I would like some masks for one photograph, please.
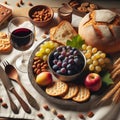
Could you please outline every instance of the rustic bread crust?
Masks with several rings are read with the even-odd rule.
[[[55,33],[56,27],[52,27],[50,30],[50,39],[53,40],[54,39],[54,35]]]
[[[103,10],[96,10],[92,12],[87,14],[81,21],[79,25],[79,29],[78,32],[83,39],[85,40],[86,44],[90,45],[94,47],[96,47],[104,52],[108,53],[112,53],[119,52],[120,50],[120,16],[115,13],[112,11],[105,9],[101,9]],[[102,16],[102,20],[101,18],[100,16]]]
[[[53,40],[54,40],[65,45],[66,45],[66,41],[69,40],[71,40],[72,37],[76,35],[77,35],[77,33],[71,24],[67,21],[64,20],[62,21],[56,26],[50,29],[50,39]]]

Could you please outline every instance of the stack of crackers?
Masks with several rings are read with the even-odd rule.
[[[12,46],[8,37],[6,33],[2,32],[0,32],[0,53],[10,53],[11,52],[13,47]]]
[[[83,102],[89,99],[90,97],[90,93],[89,89],[88,89],[82,85],[79,85],[72,83],[63,82],[59,80],[52,83],[52,84],[46,87],[46,93],[51,96],[58,97],[60,97],[62,99],[70,99],[77,102]]]

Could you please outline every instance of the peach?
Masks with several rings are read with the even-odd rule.
[[[52,83],[53,79],[52,78],[52,74],[49,72],[43,72],[39,74],[38,74],[36,78],[36,83],[42,86],[46,86],[51,83]]]

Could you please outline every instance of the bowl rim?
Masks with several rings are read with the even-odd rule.
[[[45,7],[49,9],[51,14],[51,16],[48,20],[42,21],[33,21],[37,23],[38,23],[42,22],[41,23],[49,22],[48,21],[52,19],[54,15],[54,11],[53,10],[50,6],[44,5],[37,5],[33,6],[33,7],[29,9],[28,14],[28,15],[32,21],[34,20],[33,19],[30,14],[30,12],[34,9],[38,7]],[[33,11],[32,13],[34,13]]]
[[[51,66],[49,62],[49,61],[51,54],[53,54],[56,49],[52,50],[52,51],[48,56],[47,62],[50,70],[54,73],[53,74],[55,73],[57,75],[59,75],[63,77],[71,77],[79,75],[85,70],[86,64],[86,58],[82,51],[76,48],[80,53],[83,57],[84,61],[84,65],[81,71],[75,74],[71,75],[65,75],[59,74],[54,71]],[[60,45],[63,46],[65,45]]]

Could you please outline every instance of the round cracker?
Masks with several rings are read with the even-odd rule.
[[[79,89],[77,85],[72,83],[67,83],[68,85],[68,90],[62,97],[61,95],[62,99],[70,99],[75,96],[78,92]]]
[[[7,53],[11,51],[12,50],[12,46],[9,39],[7,38],[4,39],[0,38],[0,53]]]
[[[77,94],[75,95],[77,96],[75,96],[71,99],[77,102],[82,102],[88,100],[90,97],[90,93],[89,89],[88,89],[85,87],[81,85],[79,86],[79,90]]]
[[[3,32],[0,32],[0,38],[4,39],[7,38],[7,34]]]
[[[51,85],[46,87],[46,93],[51,96],[60,96],[64,94],[65,94],[65,93],[68,89],[68,85],[64,82],[60,81],[56,81],[55,83],[54,81],[52,85],[51,83]]]

